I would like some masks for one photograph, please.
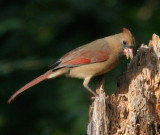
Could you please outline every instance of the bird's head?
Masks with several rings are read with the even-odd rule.
[[[135,48],[136,44],[135,39],[129,30],[125,28],[123,28],[123,34],[122,32],[120,36],[120,40],[119,40],[121,45],[120,50],[120,52],[118,52],[122,55],[125,55],[127,59],[129,59],[127,58],[133,59],[133,49]]]

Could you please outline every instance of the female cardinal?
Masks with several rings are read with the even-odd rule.
[[[9,104],[18,95],[29,88],[46,79],[55,78],[62,75],[66,75],[67,77],[71,77],[84,79],[83,86],[88,90],[94,95],[97,96],[97,93],[92,90],[88,85],[89,82],[93,77],[104,74],[111,70],[115,67],[120,63],[121,59],[124,54],[127,58],[133,58],[133,48],[135,45],[135,40],[133,36],[129,30],[125,28],[123,28],[123,32],[118,34],[99,39],[85,45],[79,47],[71,51],[66,54],[53,65],[52,65],[50,70],[47,71],[47,72],[33,80],[21,88],[11,96],[12,97],[8,100]]]

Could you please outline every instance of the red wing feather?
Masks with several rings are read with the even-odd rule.
[[[102,62],[108,60],[110,52],[108,51],[110,50],[98,51],[91,50],[89,51],[79,51],[76,53],[77,50],[74,51],[76,52],[72,51],[64,56],[63,58],[62,56],[61,62],[59,66],[59,67],[68,66],[75,66],[88,64]]]
[[[65,66],[65,64],[69,65],[73,65],[73,64],[77,65],[82,64],[86,64],[90,63],[90,59],[84,58],[77,58],[63,63]]]

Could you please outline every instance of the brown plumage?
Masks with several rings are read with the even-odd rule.
[[[65,75],[69,77],[78,78],[84,79],[83,86],[88,90],[94,95],[97,96],[97,93],[92,90],[88,85],[89,82],[93,77],[104,74],[109,71],[111,70],[119,64],[121,60],[123,55],[127,55],[126,56],[128,60],[128,57],[133,58],[133,48],[135,45],[135,40],[133,36],[129,30],[125,28],[124,28],[122,33],[117,34],[96,40],[90,43],[77,48],[66,54],[53,65],[50,70],[45,73],[27,84],[21,88],[15,93],[14,93],[8,101],[10,103],[13,99],[14,101],[15,97],[24,91],[38,83],[46,79],[55,78],[62,75]]]

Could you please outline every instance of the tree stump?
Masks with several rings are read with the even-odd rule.
[[[148,45],[143,45],[137,50],[137,54],[132,61],[131,60],[127,67],[127,70],[120,78],[118,82],[118,88],[117,93],[106,97],[105,93],[103,89],[103,81],[100,87],[98,89],[99,97],[95,97],[95,98],[90,108],[89,118],[89,122],[87,132],[88,135],[159,135],[160,133],[160,74],[160,38],[155,34],[153,34],[152,39]]]

